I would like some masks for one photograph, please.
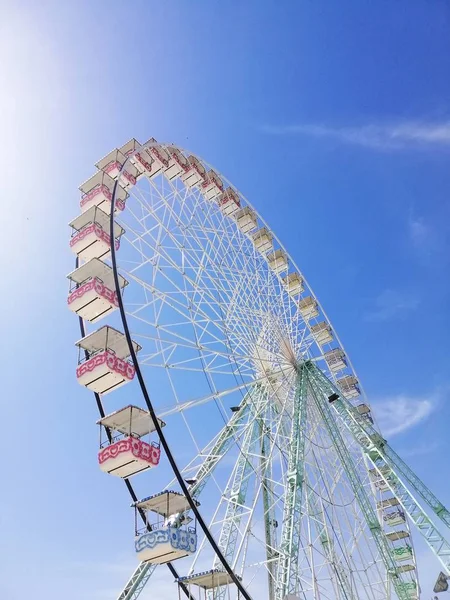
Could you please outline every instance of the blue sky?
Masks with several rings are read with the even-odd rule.
[[[448,453],[449,333],[450,199],[450,8],[445,1],[314,2],[156,1],[108,2],[0,2],[0,123],[3,211],[1,266],[4,281],[2,365],[5,375],[3,401],[4,488],[0,496],[1,560],[6,575],[0,579],[0,596],[6,600],[91,598],[97,600],[114,597],[135,563],[132,551],[132,522],[125,491],[98,472],[94,404],[75,382],[77,323],[65,305],[66,275],[73,267],[66,224],[78,213],[78,185],[90,175],[97,160],[132,137],[176,142],[198,153],[218,168],[239,188],[266,219],[303,270],[340,335],[382,423],[394,445],[446,503],[450,503],[450,486],[443,474]],[[430,581],[439,569],[423,559]]]

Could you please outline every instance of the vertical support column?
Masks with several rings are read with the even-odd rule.
[[[318,384],[316,378],[318,369],[311,363],[306,363],[304,368],[308,370],[308,386],[316,408],[325,426],[346,474],[353,492],[363,514],[377,546],[389,577],[390,577],[399,600],[408,600],[410,597],[399,574],[398,568],[392,555],[386,538],[382,530],[375,511],[354,465],[353,461],[330,408],[327,395]]]
[[[284,509],[283,516],[283,524],[277,575],[276,600],[283,600],[287,594],[298,595],[301,584],[298,569],[301,520],[302,494],[304,475],[304,458],[306,419],[307,413],[306,407],[307,395],[307,375],[303,364],[299,368],[293,410],[291,432],[289,444],[288,466]]]
[[[271,463],[268,457],[270,445],[264,423],[260,423],[261,449],[262,494],[263,500],[264,520],[267,564],[268,572],[268,582],[269,600],[274,600],[277,566],[275,562],[277,541],[277,524],[275,518]],[[268,412],[272,413],[270,407]]]

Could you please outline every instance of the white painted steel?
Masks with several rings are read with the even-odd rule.
[[[175,453],[186,466],[182,473],[193,480],[206,464],[214,464],[200,490],[192,482],[192,489],[201,496],[213,535],[218,537],[233,514],[235,537],[229,560],[254,597],[267,597],[267,578],[274,578],[276,571],[268,563],[279,551],[278,543],[267,553],[262,504],[263,486],[270,486],[271,512],[280,523],[286,496],[286,463],[289,452],[289,437],[284,426],[291,420],[295,389],[295,366],[304,359],[313,359],[333,382],[340,381],[347,397],[360,397],[360,387],[353,369],[319,302],[291,257],[246,199],[222,176],[198,158],[171,145],[158,145],[154,139],[145,149],[132,140],[119,149],[139,171],[137,186],[128,188],[127,208],[115,218],[125,230],[117,257],[119,272],[130,282],[124,302],[131,334],[144,347],[138,359],[158,414],[168,415],[167,437]],[[387,594],[386,577],[370,532],[344,473],[329,436],[315,407],[308,408],[305,448],[305,497],[316,496],[317,503],[304,502],[299,547],[299,577],[304,600],[341,597],[339,582],[329,558],[336,555],[357,599],[384,600]],[[239,409],[244,397],[250,408],[238,436],[234,434],[225,456],[211,457],[211,439],[229,419],[231,407]],[[365,487],[375,500],[380,492],[374,489],[359,448],[342,424],[338,424]],[[193,559],[186,561],[185,570],[192,573],[213,560],[211,550],[202,538]],[[247,470],[236,472],[244,435],[261,428],[247,455]],[[321,513],[321,526],[316,528],[310,507],[313,503]],[[322,535],[333,541],[333,553],[324,553]],[[275,261],[271,266],[267,261],[268,241],[272,242]],[[268,231],[259,247],[251,231]],[[165,489],[159,478],[152,481],[152,489]],[[326,361],[333,356],[332,339],[340,360]],[[261,451],[264,436],[268,436],[268,450]],[[235,510],[226,512],[231,503],[236,503],[239,519]],[[226,593],[235,598],[236,592],[229,586]]]

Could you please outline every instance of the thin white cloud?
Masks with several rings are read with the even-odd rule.
[[[410,292],[401,292],[390,289],[385,289],[375,298],[373,308],[364,315],[365,321],[373,321],[377,322],[386,321],[397,318],[405,318],[411,312],[417,309],[420,303],[419,297]]]
[[[408,220],[408,228],[409,234],[411,241],[416,248],[421,249],[424,247],[428,247],[430,240],[432,236],[432,230],[430,226],[426,224],[422,217],[414,217],[410,216]]]
[[[261,129],[266,133],[274,135],[299,135],[320,138],[334,139],[340,142],[378,150],[399,150],[412,147],[437,146],[450,148],[450,120],[438,123],[414,121],[386,124],[367,124],[359,126],[348,126],[338,127],[321,124],[297,124],[282,126],[265,126]]]
[[[449,208],[443,207],[439,214],[426,218],[422,216],[409,215],[407,223],[407,235],[412,248],[417,258],[423,265],[428,267],[437,265],[441,269],[449,260],[449,235],[450,229],[448,225],[448,220]]]
[[[441,445],[438,441],[435,440],[430,442],[422,443],[418,445],[414,445],[413,447],[409,446],[398,453],[404,458],[408,458],[426,455],[430,454],[434,452],[439,449]]]
[[[375,416],[383,434],[389,437],[403,433],[427,419],[437,406],[438,402],[438,394],[434,393],[427,397],[417,398],[403,394],[373,402],[373,408]]]

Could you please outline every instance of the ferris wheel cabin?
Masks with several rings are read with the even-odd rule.
[[[359,388],[358,381],[356,377],[352,375],[347,375],[337,380],[337,383],[343,394],[346,399],[352,399],[358,397],[361,393]]]
[[[153,145],[158,143],[155,138],[151,138],[146,142],[144,144],[144,148],[136,156],[140,166],[144,168],[144,172],[147,177],[151,178],[155,177],[169,167],[169,158],[170,160],[169,152],[163,147],[159,145]]]
[[[374,468],[369,470],[370,476],[372,481],[374,485],[379,491],[383,492],[388,491],[396,485],[395,479],[390,468],[386,466],[378,469]]]
[[[300,275],[296,272],[292,272],[282,278],[283,284],[286,290],[291,297],[294,298],[303,292],[303,281]]]
[[[318,304],[314,297],[310,296],[301,299],[298,305],[300,313],[305,321],[308,321],[313,318],[318,316],[319,313],[318,308]]]
[[[136,170],[136,179],[137,179],[144,174],[151,178],[159,174],[164,166],[162,163],[156,162],[148,152],[147,148],[135,139],[133,138],[119,149],[126,158],[130,158],[130,162]],[[155,138],[151,138],[145,143],[147,144],[156,143]]]
[[[92,323],[94,323],[118,308],[118,301],[115,289],[114,275],[111,267],[97,258],[93,258],[89,262],[85,263],[67,276],[70,281],[69,295],[67,300],[69,309],[80,317]],[[128,283],[121,275],[118,275],[120,287],[122,291]]]
[[[222,180],[214,170],[210,170],[205,174],[204,181],[201,185],[201,190],[203,194],[207,200],[212,200],[218,197],[224,190],[224,185]]]
[[[397,568],[400,573],[414,571],[416,567],[412,564],[408,564],[404,565],[401,565],[397,567]]]
[[[188,168],[181,177],[181,179],[186,186],[190,188],[199,185],[205,181],[206,170],[199,160],[194,156],[191,155],[187,157]]]
[[[164,170],[164,174],[167,179],[171,181],[179,177],[189,169],[187,158],[175,147],[169,147],[168,151],[169,155],[168,162],[168,166]]]
[[[312,326],[311,329],[312,334],[317,343],[322,346],[329,343],[333,340],[333,336],[332,331],[330,326],[327,322],[323,321]]]
[[[412,581],[408,582],[405,582],[399,585],[405,594],[409,599],[410,600],[416,600],[418,597],[418,587],[416,581]],[[399,567],[398,571],[402,572],[406,570],[411,570],[410,568],[406,569]]]
[[[404,539],[409,538],[409,532],[402,530],[397,531],[391,532],[386,534],[386,537],[391,541],[395,541]]]
[[[135,511],[135,549],[139,560],[149,562],[153,564],[161,564],[185,557],[195,552],[197,547],[197,536],[195,527],[183,526],[183,522],[186,524],[192,520],[184,514],[191,508],[187,499],[183,494],[173,491],[163,491],[133,504]],[[145,522],[143,527],[138,527],[139,509],[145,513]],[[195,500],[197,507],[200,504]]]
[[[345,354],[342,349],[336,348],[324,353],[324,357],[329,369],[334,373],[338,372],[344,369],[347,365],[345,358]]]
[[[136,181],[138,174],[136,167],[132,164],[128,163],[126,169],[122,168],[127,159],[125,155],[119,149],[115,149],[102,159],[95,165],[98,170],[103,172],[110,176],[114,180],[118,180],[119,185],[124,189],[136,184]],[[118,190],[116,188],[116,195]]]
[[[392,527],[395,526],[404,524],[406,522],[406,518],[404,513],[401,509],[383,514],[383,521],[388,525]]]
[[[253,240],[256,250],[264,255],[268,252],[273,250],[273,236],[271,232],[265,227],[263,227],[253,234]]]
[[[123,333],[109,326],[104,326],[96,331],[84,337],[76,343],[79,349],[79,362],[76,372],[77,379],[80,384],[91,390],[100,394],[106,394],[131,381],[135,374],[135,369],[129,360],[130,352],[126,337]],[[142,347],[133,341],[133,350],[137,353]]]
[[[413,551],[412,547],[408,544],[400,546],[399,546],[393,549],[393,554],[396,561],[402,561],[411,559],[413,556]]]
[[[367,420],[372,424],[374,423],[373,418],[371,415],[371,410],[369,406],[363,403],[361,404],[360,404],[354,408],[356,418],[359,419]]]
[[[207,593],[217,589],[221,587],[230,585],[234,583],[232,578],[226,571],[219,569],[210,570],[178,578],[177,582],[182,583],[187,586],[190,594],[192,593],[191,586],[195,586],[204,591],[205,598],[209,597]],[[241,581],[241,576],[237,578]],[[239,592],[238,597],[239,599]]]
[[[238,226],[243,233],[248,233],[253,230],[257,228],[257,219],[256,214],[250,207],[246,206],[241,209],[234,215],[237,222]]]
[[[133,405],[129,405],[104,417],[97,422],[100,426],[100,448],[98,454],[98,460],[100,468],[103,472],[123,478],[128,478],[136,474],[157,466],[159,462],[161,452],[159,442],[143,439],[146,435],[150,438],[156,429],[154,422],[149,412]],[[159,427],[164,427],[165,423],[158,418]],[[103,440],[105,430],[111,435]]]
[[[267,255],[267,260],[270,268],[274,273],[279,274],[287,269],[288,265],[288,261],[286,252],[282,249],[278,249],[273,252]]]
[[[220,207],[223,213],[227,216],[232,216],[239,210],[240,206],[240,200],[239,196],[234,189],[228,186],[220,196],[219,195],[218,202]]]
[[[93,258],[104,259],[108,257],[111,251],[110,224],[110,217],[97,206],[93,206],[81,214],[68,224],[72,229],[72,234],[70,242],[70,247],[73,253],[80,259],[84,261],[88,261]],[[123,228],[114,221],[114,239],[115,249],[118,250],[120,245],[120,238],[124,232]]]
[[[141,147],[141,143],[134,138],[130,140],[118,149],[123,154],[126,159],[130,158],[130,162],[135,166],[135,160],[133,160],[134,153]],[[139,173],[139,169],[138,170]]]
[[[395,497],[391,497],[377,502],[377,509],[380,510],[387,508],[398,506],[400,505],[400,504],[399,500]]]
[[[115,182],[109,174],[99,170],[98,172],[81,185],[79,188],[82,193],[80,204],[81,211],[84,212],[94,206],[99,206],[108,216],[111,212],[111,205]],[[117,186],[115,196],[115,214],[125,209],[125,202],[129,194],[120,186]]]

